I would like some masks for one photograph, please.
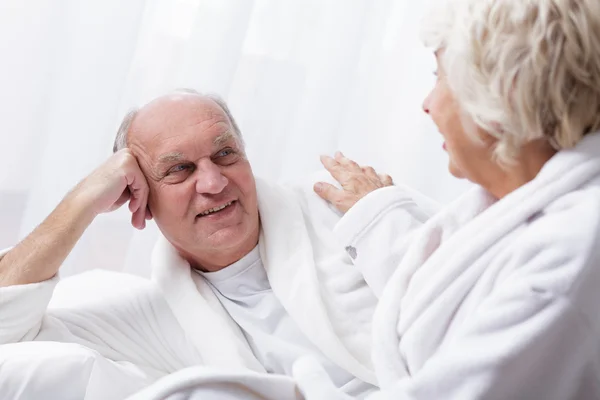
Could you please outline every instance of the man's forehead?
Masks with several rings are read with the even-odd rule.
[[[231,134],[231,123],[222,109],[216,102],[209,98],[197,95],[185,94],[173,94],[161,97],[141,108],[131,125],[129,142],[140,146],[148,152],[156,154],[171,150],[162,148],[171,142],[181,140],[186,135],[193,135],[187,140],[201,141],[208,145],[212,142],[223,142],[223,137]]]
[[[229,125],[227,117],[221,107],[210,98],[198,95],[184,93],[180,94],[178,93],[160,97],[144,106],[139,110],[131,126],[131,134],[138,140],[142,140],[153,137],[172,134],[187,128],[197,125],[205,125],[209,127],[214,124],[220,124]]]
[[[204,150],[210,152],[230,142],[235,140],[235,136],[233,132],[229,129],[228,129],[219,134],[215,136],[211,140],[204,144],[207,148]],[[158,155],[157,162],[161,164],[166,164],[181,161],[187,159],[189,155],[188,155],[183,151],[168,151]]]

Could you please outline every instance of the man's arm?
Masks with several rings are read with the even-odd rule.
[[[41,224],[17,246],[6,254],[0,261],[0,287],[41,282],[52,278],[57,272],[59,268],[85,230],[93,220],[94,215],[82,204],[67,196],[48,217],[45,221]]]
[[[75,187],[43,222],[19,244],[7,253],[0,263],[0,345],[19,342],[37,341],[75,343],[95,351],[111,361],[131,363],[150,376],[157,376],[198,363],[198,357],[162,296],[149,282],[132,286],[122,293],[107,293],[101,302],[77,303],[48,311],[47,307],[58,280],[55,276],[61,264],[93,219],[100,213],[114,210],[128,201],[134,227],[142,229],[150,215],[147,209],[148,190],[145,179],[134,157],[127,149],[116,153]]]
[[[131,223],[141,230],[145,225],[145,220],[149,215],[147,208],[148,186],[137,162],[128,149],[116,153],[72,190],[46,219],[27,237],[0,260],[0,287],[38,283],[52,278],[58,271],[61,265],[85,230],[99,213],[115,210],[130,199],[129,207],[133,214]]]
[[[127,149],[116,153],[75,187],[43,223],[0,260],[0,344],[34,340],[44,330],[47,307],[58,279],[53,279],[64,260],[90,223],[99,213],[114,210],[130,199],[129,209],[133,212],[132,222],[135,227],[142,228],[145,222],[148,190],[145,179],[135,159]]]

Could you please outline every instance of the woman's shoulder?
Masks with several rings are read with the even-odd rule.
[[[579,188],[563,195],[559,197],[549,204],[544,210],[544,214],[551,214],[564,215],[567,213],[580,214],[585,212],[593,214],[593,211],[600,209],[600,176]]]
[[[558,198],[536,214],[532,216],[516,238],[509,250],[508,269],[512,271],[511,281],[529,285],[537,291],[544,293],[569,297],[574,302],[589,303],[592,297],[595,304],[600,300],[600,293],[597,289],[600,285],[600,183],[593,183]]]

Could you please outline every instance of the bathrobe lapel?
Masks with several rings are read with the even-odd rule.
[[[327,313],[323,300],[318,279],[318,274],[313,255],[313,246],[319,244],[312,242],[305,222],[305,217],[294,193],[281,187],[274,187],[261,180],[257,180],[258,197],[262,228],[259,244],[261,257],[274,293],[305,335],[330,359],[360,379],[375,384],[376,382],[373,371],[357,360],[348,350],[336,334],[330,318]],[[320,216],[309,216],[314,219]]]
[[[206,365],[238,370],[248,369],[260,372],[265,371],[253,354],[240,330],[224,309],[206,282],[197,274],[192,271],[188,262],[181,258],[175,249],[165,238],[161,237],[155,246],[152,258],[153,271],[152,276],[153,280],[161,290],[166,300],[189,339],[198,350]]]

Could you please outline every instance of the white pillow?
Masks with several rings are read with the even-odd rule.
[[[3,400],[15,399],[38,400],[91,400],[122,399],[150,384],[136,368],[129,364],[117,363],[107,360],[94,351],[77,344],[50,342],[23,342],[0,346],[0,393]]]

